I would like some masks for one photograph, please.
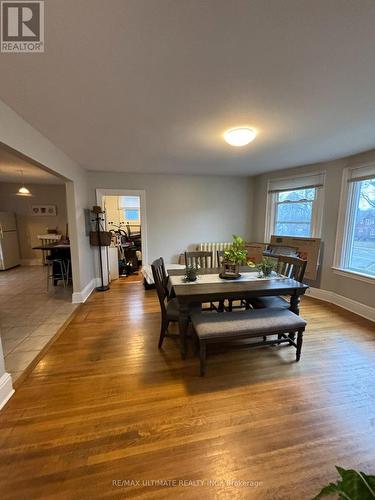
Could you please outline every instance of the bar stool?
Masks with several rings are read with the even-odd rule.
[[[72,281],[71,272],[71,261],[70,259],[66,259],[64,262],[65,272],[65,281],[67,286],[70,284],[68,283]]]
[[[65,289],[66,286],[66,282],[65,267],[63,259],[55,258],[50,257],[52,256],[46,256],[47,272],[47,291],[49,291],[50,280],[57,281],[62,281]],[[59,269],[59,272],[54,272],[54,267]]]

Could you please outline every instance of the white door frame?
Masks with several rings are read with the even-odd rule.
[[[139,196],[141,205],[140,209],[141,217],[141,234],[142,256],[142,265],[148,264],[148,256],[147,233],[147,227],[146,204],[146,194],[145,190],[121,189],[111,189],[97,188],[96,193],[97,204],[102,207],[103,205],[103,196]]]

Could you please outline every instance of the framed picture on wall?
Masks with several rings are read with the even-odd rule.
[[[57,206],[55,205],[32,205],[31,209],[33,217],[34,216],[56,216],[57,214]]]

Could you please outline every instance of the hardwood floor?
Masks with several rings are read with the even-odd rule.
[[[209,355],[207,378],[198,378],[198,360],[190,352],[187,361],[181,361],[176,339],[165,339],[162,352],[157,350],[160,319],[155,291],[144,291],[140,283],[119,282],[107,293],[96,293],[78,309],[73,320],[17,391],[0,415],[0,498],[29,499],[124,498],[140,496],[147,498],[206,498],[309,499],[327,482],[336,478],[335,464],[375,473],[375,324],[333,306],[306,298],[302,302],[302,314],[308,322],[301,361],[295,364],[295,349],[290,347],[231,350],[227,347]],[[228,486],[225,481],[259,482],[258,486],[247,484]],[[157,481],[175,480],[177,485],[151,484]],[[128,480],[135,483],[127,486],[120,482]]]

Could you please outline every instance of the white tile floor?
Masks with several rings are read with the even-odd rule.
[[[70,303],[72,291],[69,287],[65,289],[61,286],[51,287],[49,292],[46,291],[46,269],[42,266],[24,266],[0,272],[0,333],[5,359],[6,370],[11,373],[13,381],[17,379],[35,357],[56,333],[60,327],[68,318],[78,305]]]

